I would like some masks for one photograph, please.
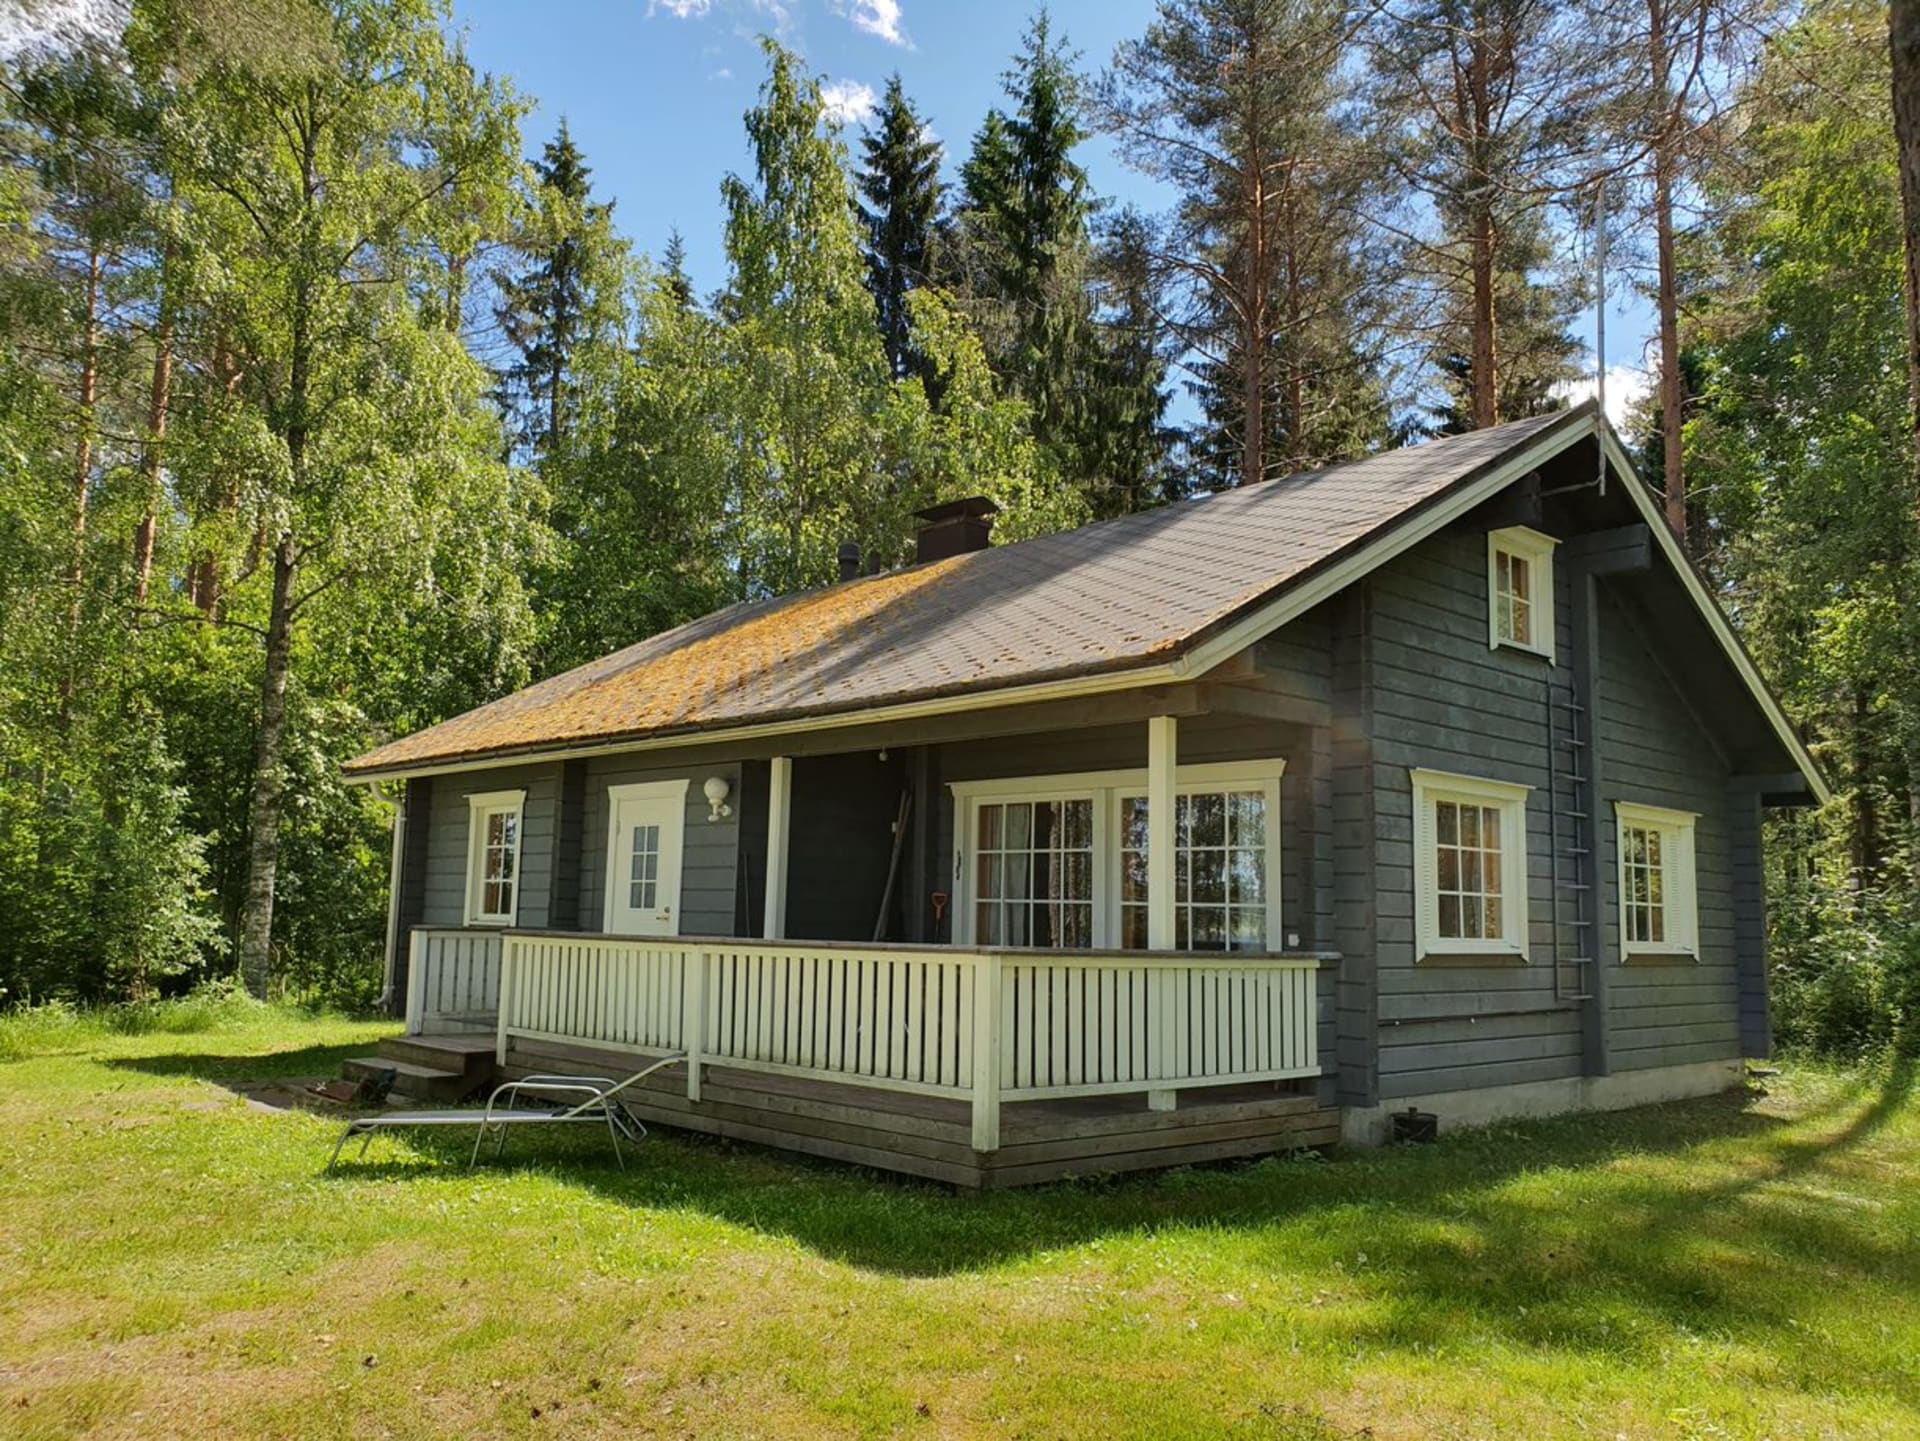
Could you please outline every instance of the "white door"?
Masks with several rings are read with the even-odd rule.
[[[612,787],[609,792],[610,837],[605,930],[612,935],[668,936],[680,933],[679,900],[686,783],[682,782]]]

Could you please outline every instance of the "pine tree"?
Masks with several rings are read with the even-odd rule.
[[[929,383],[934,370],[925,356],[914,350],[907,295],[931,281],[942,190],[939,174],[942,151],[906,97],[897,73],[888,82],[875,122],[862,139],[863,163],[857,178],[865,226],[868,286],[878,307],[880,328],[894,376],[916,376]]]
[[[1156,245],[1159,261],[1180,279],[1181,337],[1195,354],[1196,389],[1207,420],[1195,442],[1213,485],[1239,483],[1365,451],[1384,440],[1380,347],[1382,297],[1389,269],[1361,218],[1376,203],[1378,184],[1344,109],[1355,24],[1349,7],[1327,0],[1165,0],[1143,38],[1123,44],[1101,88],[1101,111],[1131,164],[1181,189],[1183,198]]]
[[[1404,218],[1411,241],[1405,253],[1410,280],[1425,289],[1426,314],[1410,318],[1448,391],[1442,425],[1483,428],[1543,406],[1554,383],[1576,377],[1579,342],[1566,333],[1566,322],[1581,300],[1580,286],[1555,273],[1547,212],[1556,201],[1569,200],[1583,180],[1572,164],[1590,142],[1598,109],[1609,96],[1608,80],[1579,41],[1580,12],[1547,0],[1407,0],[1379,7],[1369,33],[1375,84],[1369,97],[1381,141],[1381,158],[1422,207]]]

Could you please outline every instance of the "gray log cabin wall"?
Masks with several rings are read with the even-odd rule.
[[[617,755],[456,773],[433,778],[427,792],[421,893],[413,923],[435,926],[463,925],[469,838],[469,794],[524,788],[517,924],[523,928],[603,929],[609,786],[647,780],[688,780],[680,908],[683,935],[728,935],[736,933],[735,879],[741,808],[736,803],[733,816],[712,822],[701,786],[710,774],[727,777],[737,802],[742,787],[739,764],[663,765],[644,755]]]
[[[1575,659],[1571,567],[1555,565],[1556,659],[1488,646],[1486,524],[1468,521],[1435,536],[1371,575],[1336,648],[1341,697],[1336,769],[1336,881],[1347,982],[1342,991],[1342,1100],[1358,1106],[1465,1089],[1567,1079],[1596,1071],[1583,1045],[1581,1002],[1557,995],[1555,960],[1591,950],[1572,921],[1572,753],[1563,747],[1549,760],[1550,737],[1568,734],[1564,709],[1550,722],[1550,680],[1565,699]],[[1753,1050],[1756,1004],[1764,1021],[1764,977],[1743,1000],[1735,932],[1735,872],[1758,876],[1757,804],[1730,791],[1728,763],[1608,589],[1632,580],[1599,579],[1600,805],[1587,830],[1600,849],[1597,966],[1605,970],[1605,1069],[1628,1070],[1736,1058]],[[1527,785],[1530,957],[1526,963],[1416,957],[1410,768],[1423,767]],[[1697,811],[1700,959],[1619,960],[1616,799]],[[1742,932],[1751,946],[1759,932],[1756,882]],[[1551,837],[1558,831],[1562,895],[1555,910]],[[1370,826],[1374,839],[1370,888],[1359,838]],[[1369,999],[1377,1010],[1377,1054],[1369,1055]],[[1351,903],[1371,892],[1371,910]]]

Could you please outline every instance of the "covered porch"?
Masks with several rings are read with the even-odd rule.
[[[630,756],[563,764],[554,814],[587,857],[573,867],[577,901],[542,908],[575,924],[406,926],[405,998],[409,1036],[490,1035],[503,1074],[580,1070],[621,1075],[648,1057],[685,1050],[690,1064],[648,1090],[639,1108],[651,1120],[978,1187],[1329,1144],[1339,1133],[1330,1075],[1338,959],[1328,946],[1328,730],[1325,702],[1264,690],[1259,668],[1242,662],[1230,675],[1154,693],[799,736],[765,757],[691,759],[674,782]],[[680,935],[678,927],[728,920],[717,879],[701,848],[731,830],[732,934]],[[565,872],[565,839],[547,874]]]

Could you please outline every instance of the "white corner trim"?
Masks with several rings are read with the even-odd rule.
[[[516,925],[523,869],[525,787],[488,792],[468,793],[465,798],[469,807],[469,832],[466,865],[463,912],[466,925],[508,927]],[[480,904],[483,884],[481,874],[484,856],[484,820],[488,815],[509,810],[514,818],[512,901],[509,912],[506,916],[481,915]]]
[[[1416,962],[1433,957],[1488,957],[1530,961],[1530,893],[1527,860],[1527,802],[1532,786],[1423,768],[1408,768],[1412,791]],[[1437,840],[1433,805],[1442,799],[1497,806],[1509,823],[1501,845],[1502,934],[1497,937],[1467,938],[1444,937],[1439,933]]]
[[[1541,656],[1552,662],[1555,652],[1556,623],[1553,554],[1560,541],[1555,537],[1526,526],[1517,525],[1490,530],[1487,535],[1487,618],[1490,650],[1508,649]],[[1500,636],[1497,556],[1503,553],[1528,561],[1532,582],[1525,598],[1530,610],[1534,635],[1541,640],[1531,644]]]

